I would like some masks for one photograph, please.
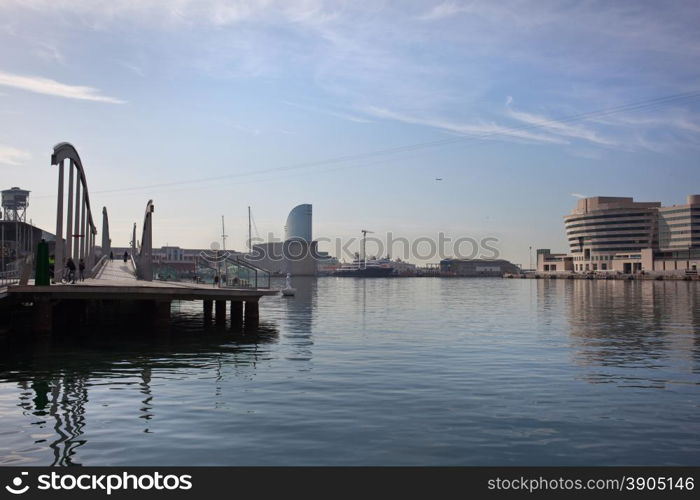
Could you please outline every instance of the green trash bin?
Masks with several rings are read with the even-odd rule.
[[[49,260],[49,252],[48,243],[43,239],[38,243],[35,278],[35,286],[46,286],[50,285]]]

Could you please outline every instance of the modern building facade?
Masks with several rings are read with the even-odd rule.
[[[314,276],[318,273],[317,242],[310,242],[294,239],[283,242],[271,242],[254,245],[251,253],[244,256],[245,260],[258,267],[264,269],[275,275],[284,275],[288,273],[294,276]]]
[[[689,195],[686,204],[667,207],[661,207],[659,210],[659,247],[661,251],[686,250],[690,248],[700,248],[700,195]]]
[[[611,272],[629,274],[644,272],[692,272],[698,268],[700,257],[700,195],[689,195],[686,204],[662,207],[660,202],[637,202],[627,197],[593,197],[580,200],[570,214],[564,217],[565,229],[569,247],[569,254],[553,254],[547,249],[538,250],[537,272]]]
[[[662,205],[657,202],[635,202],[632,198],[612,197],[594,197],[579,200],[573,212],[564,218],[566,232],[575,271],[585,271],[612,270],[612,262],[616,256],[626,252],[636,254],[645,248],[655,248],[658,243],[658,210]]]
[[[302,240],[308,242],[313,241],[312,232],[312,204],[302,204],[293,208],[288,215],[285,227],[285,241],[294,240]]]

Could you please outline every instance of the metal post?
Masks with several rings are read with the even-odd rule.
[[[74,186],[74,165],[72,160],[69,161],[69,181],[67,203],[67,217],[65,253],[65,256],[72,255],[73,223],[73,206],[74,198],[73,200]]]
[[[81,228],[80,233],[82,236],[80,240],[80,247],[79,258],[85,258],[86,245],[85,247],[87,233],[86,229],[86,225],[87,199],[87,189],[83,190],[82,203],[81,215],[80,228]]]
[[[103,207],[102,235],[102,255],[109,255],[111,248],[110,240],[109,235],[109,231],[108,216],[106,207]]]
[[[63,239],[63,211],[64,171],[63,160],[59,164],[57,203],[56,245],[55,248],[55,260],[54,277],[55,281],[60,282],[62,275],[64,264],[64,257],[63,252],[64,248]]]
[[[0,249],[2,253],[1,255],[2,263],[2,270],[4,273],[5,269],[5,225],[1,223],[0,227],[1,235],[1,239],[2,245]]]
[[[73,228],[74,233],[79,233],[79,228],[81,208],[80,200],[81,198],[81,177],[79,174],[76,181],[75,196],[75,214]],[[72,255],[74,261],[78,261],[79,255],[79,244],[80,240],[77,236],[73,241],[73,246]]]

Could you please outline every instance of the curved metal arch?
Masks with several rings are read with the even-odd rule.
[[[102,251],[103,255],[108,255],[111,251],[111,240],[109,230],[109,225],[107,207],[103,207],[102,214],[103,214],[102,227]]]
[[[97,235],[97,230],[92,217],[89,195],[85,172],[79,155],[75,147],[71,144],[67,142],[62,142],[55,145],[51,157],[51,165],[57,165],[66,159],[71,159],[78,171],[80,176],[80,180],[85,194],[85,200],[88,210],[88,221],[92,233]]]
[[[152,259],[152,214],[154,210],[153,200],[152,199],[147,202],[144,216],[144,220],[142,230],[142,237],[140,243],[139,253],[137,263],[137,276],[141,279],[149,281],[153,280]]]

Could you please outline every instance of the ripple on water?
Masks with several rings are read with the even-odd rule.
[[[383,279],[369,280],[324,278],[295,281],[297,296],[288,299],[266,298],[261,303],[261,324],[257,332],[203,326],[199,304],[182,303],[174,308],[171,337],[133,336],[127,331],[103,331],[54,343],[51,352],[3,348],[0,357],[0,465],[64,465],[307,464],[486,465],[695,464],[700,463],[700,425],[696,420],[700,398],[700,284],[694,283],[557,280],[441,279]]]

